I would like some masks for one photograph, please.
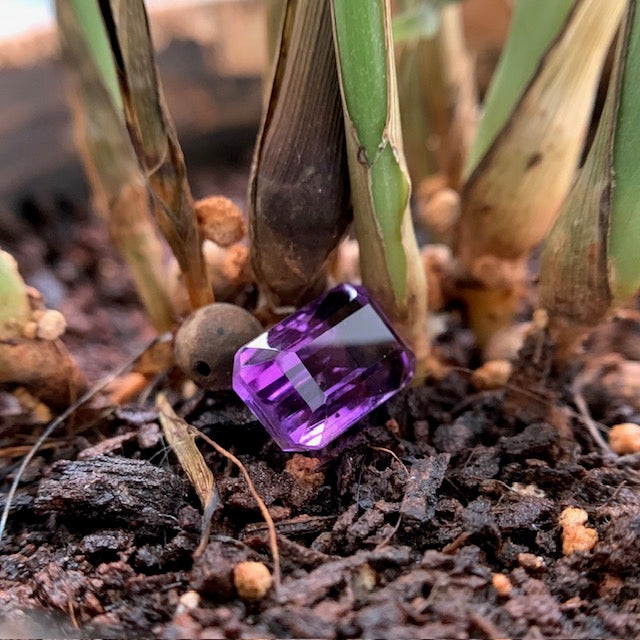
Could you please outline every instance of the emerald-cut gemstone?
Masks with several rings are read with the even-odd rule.
[[[285,452],[321,449],[374,409],[406,386],[414,373],[415,358],[396,333],[364,287],[342,284],[294,313],[238,350],[234,360],[233,388]]]

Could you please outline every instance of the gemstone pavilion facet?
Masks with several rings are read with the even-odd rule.
[[[277,443],[286,451],[302,451],[322,448],[375,408],[402,389],[411,379],[415,366],[415,358],[394,331],[364,288],[343,283],[315,301],[303,307],[238,350],[234,360],[233,388],[265,427]]]

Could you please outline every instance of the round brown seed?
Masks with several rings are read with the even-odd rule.
[[[174,344],[176,363],[199,387],[210,390],[219,390],[231,388],[234,355],[239,348],[259,334],[263,329],[255,317],[241,307],[225,303],[213,303],[197,310],[185,320],[176,334]]]

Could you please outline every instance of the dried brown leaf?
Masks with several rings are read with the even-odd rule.
[[[325,287],[329,255],[337,245],[349,223],[347,171],[340,97],[334,57],[328,0],[301,0],[288,4],[281,26],[281,34],[265,112],[254,156],[249,198],[251,257],[255,273],[273,308],[295,305],[314,297]]]

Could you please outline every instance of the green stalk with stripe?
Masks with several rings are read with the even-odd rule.
[[[333,32],[344,117],[348,164],[356,233],[360,247],[360,259],[363,282],[381,304],[399,331],[414,349],[419,363],[424,363],[429,349],[427,330],[426,287],[424,274],[414,233],[409,203],[411,186],[403,152],[391,27],[389,0],[332,0]]]

